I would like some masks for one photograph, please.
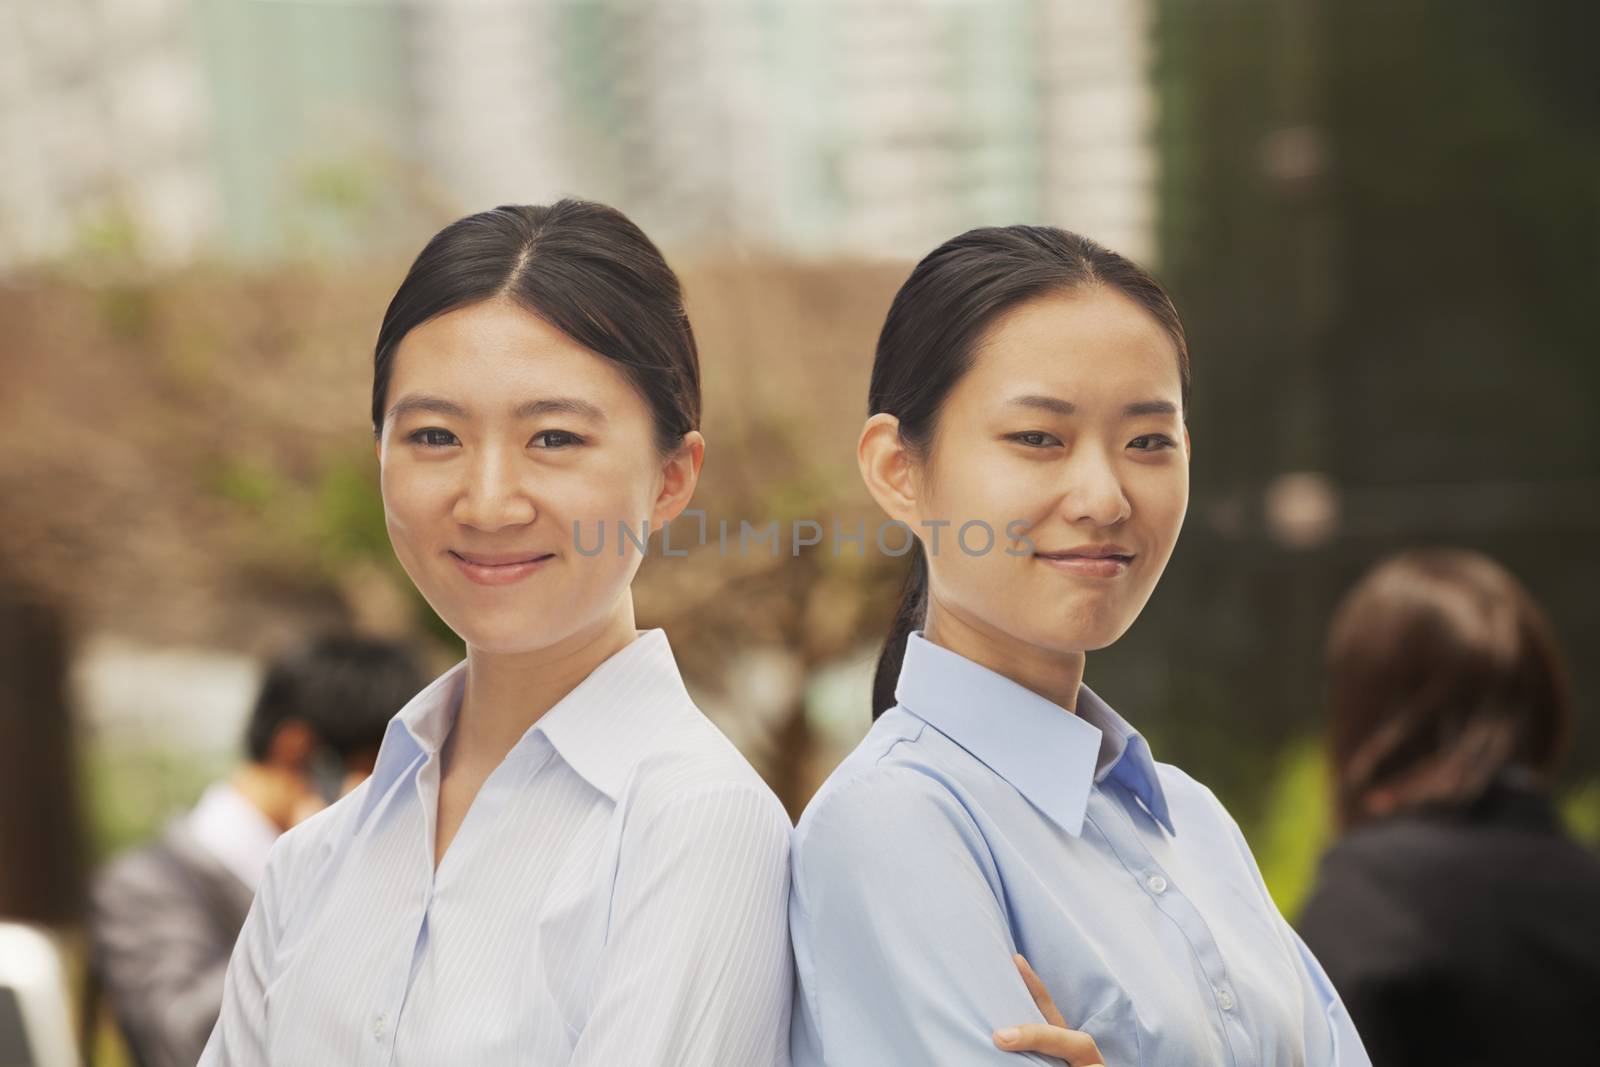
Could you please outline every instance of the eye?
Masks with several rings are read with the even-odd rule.
[[[561,430],[545,430],[535,435],[533,441],[543,439],[547,442],[539,447],[550,449],[559,449],[583,443],[583,439],[575,434]]]
[[[446,447],[455,442],[455,437],[450,431],[435,427],[430,427],[417,430],[407,436],[407,440],[419,444],[426,448],[439,448]]]
[[[1135,438],[1128,446],[1138,450],[1153,451],[1175,447],[1175,442],[1169,437],[1163,434],[1147,434]]]
[[[1031,431],[1008,435],[1007,439],[1012,440],[1032,448],[1043,448],[1062,443],[1057,438],[1050,434],[1040,431]]]

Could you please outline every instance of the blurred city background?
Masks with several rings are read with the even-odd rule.
[[[1042,222],[1079,230],[1149,265],[1171,290],[1188,326],[1194,364],[1193,505],[1169,572],[1129,636],[1089,661],[1088,682],[1150,736],[1155,753],[1211,785],[1243,824],[1281,908],[1293,915],[1329,832],[1321,742],[1321,645],[1332,604],[1367,565],[1398,548],[1446,543],[1485,550],[1518,574],[1556,621],[1577,686],[1580,726],[1561,797],[1575,833],[1599,841],[1600,377],[1592,317],[1600,282],[1600,89],[1591,58],[1600,18],[1587,2],[1360,0],[0,0],[0,559],[64,627],[73,761],[26,803],[75,801],[84,821],[79,859],[65,830],[25,863],[66,870],[148,837],[234,758],[264,657],[298,635],[333,625],[429,641],[437,671],[462,654],[398,569],[385,535],[368,419],[372,344],[385,304],[421,243],[448,220],[493,205],[579,195],[614,203],[657,239],[684,280],[703,353],[707,460],[698,504],[712,520],[877,522],[852,458],[877,326],[917,256],[972,225]],[[903,568],[868,548],[720,558],[714,548],[645,563],[637,589],[641,626],[664,625],[701,704],[741,745],[794,812],[868,725],[867,683]]]

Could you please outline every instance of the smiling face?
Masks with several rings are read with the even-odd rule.
[[[619,522],[637,532],[648,518],[653,529],[682,511],[693,492],[702,449],[699,433],[686,434],[684,450],[664,459],[657,450],[650,407],[614,362],[583,347],[535,315],[508,301],[488,301],[450,311],[416,327],[398,344],[384,401],[386,412],[378,445],[386,523],[397,558],[432,608],[471,648],[492,653],[538,650],[604,624],[619,608],[642,559],[638,549],[625,539],[619,556]],[[574,523],[581,532],[582,555],[574,541]],[[604,549],[594,551],[603,525]]]
[[[956,382],[940,408],[928,456],[908,464],[904,520],[927,535],[923,522],[947,521],[936,550],[925,535],[933,610],[947,612],[969,630],[1055,652],[1081,652],[1108,646],[1125,632],[1144,606],[1172,554],[1188,501],[1188,440],[1181,416],[1182,389],[1177,352],[1169,336],[1149,313],[1113,289],[1097,287],[1030,300],[998,319],[979,342],[971,369]],[[983,520],[996,534],[993,549],[976,556],[962,550],[954,535],[968,520]],[[975,553],[987,540],[981,528],[970,529],[965,544]]]

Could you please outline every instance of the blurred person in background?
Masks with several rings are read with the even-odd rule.
[[[1232,1064],[1367,1065],[1361,1042],[1327,977],[1275,907],[1239,826],[1207,787],[1153,756],[1145,737],[1083,683],[1087,652],[1114,644],[1139,617],[1173,553],[1188,505],[1190,362],[1183,326],[1166,291],[1141,268],[1090,240],[1049,226],[976,229],[944,243],[920,262],[895,297],[879,338],[857,461],[872,496],[890,517],[915,531],[912,571],[874,679],[872,729],[807,806],[794,835],[791,922],[799,977],[792,1045],[796,1067],[1047,1063],[1041,1053],[1081,1066]]]
[[[157,841],[116,858],[94,881],[91,928],[95,977],[140,1067],[193,1067],[220,1012],[226,966],[272,849],[281,834],[346,793],[370,773],[389,718],[427,683],[426,673],[411,650],[394,642],[333,634],[306,642],[271,661],[245,731],[245,760],[228,777],[209,786],[193,809],[169,824]]]
[[[1326,854],[1298,927],[1339,989],[1377,1065],[1595,1062],[1594,1024],[1600,1017],[1600,859],[1568,836],[1551,801],[1551,785],[1574,725],[1573,699],[1551,625],[1525,588],[1500,565],[1475,552],[1438,549],[1406,553],[1380,564],[1349,593],[1333,618],[1327,643],[1332,775],[1341,838]]]
[[[375,348],[371,416],[387,532],[400,564],[442,621],[465,642],[467,656],[401,709],[388,729],[372,777],[343,799],[289,832],[274,852],[228,968],[222,1013],[201,1059],[208,1067],[375,1062],[412,1064],[753,1067],[785,1063],[793,972],[786,924],[789,818],[771,789],[690,698],[663,629],[637,630],[632,587],[649,535],[689,506],[704,459],[699,358],[677,278],[650,239],[619,211],[587,201],[565,200],[549,206],[509,205],[462,218],[434,235],[413,263],[386,309]]]

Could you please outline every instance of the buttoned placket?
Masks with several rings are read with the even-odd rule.
[[[1122,783],[1109,779],[1092,787],[1086,823],[1093,826],[1146,893],[1154,905],[1176,924],[1188,942],[1211,990],[1217,1011],[1213,1019],[1230,1050],[1234,1067],[1258,1067],[1259,1059],[1235,997],[1222,954],[1204,918],[1175,881],[1170,878],[1143,841],[1136,820],[1146,820],[1154,833],[1165,831],[1132,791]]]
[[[407,771],[427,833],[419,844],[416,861],[405,868],[405,876],[413,883],[414,909],[409,911],[402,930],[411,936],[396,937],[377,986],[375,998],[364,1029],[362,1062],[377,1067],[390,1067],[395,1061],[395,1037],[417,958],[426,945],[428,916],[433,894],[433,828],[437,811],[438,753],[427,752]]]
[[[435,866],[434,860],[437,838],[437,808],[440,789],[441,758],[438,752],[428,752],[412,774],[414,790],[426,831],[419,849],[420,862],[407,873],[416,880],[416,908],[406,926],[413,933],[410,938],[397,938],[380,994],[368,1021],[370,1055],[363,1059],[375,1067],[392,1067],[396,1059],[395,1037],[421,954],[426,951],[432,908],[440,886],[439,877],[460,853],[464,828],[492,817],[500,799],[495,791],[506,774],[534,774],[554,758],[555,751],[543,734],[535,732],[522,740],[483,781],[450,845],[445,861]]]

